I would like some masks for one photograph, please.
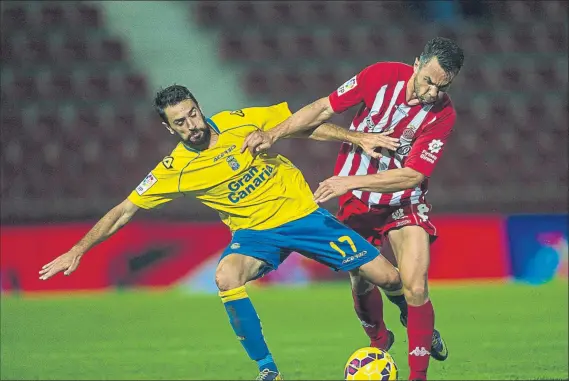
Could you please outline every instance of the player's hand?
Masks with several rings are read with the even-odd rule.
[[[261,130],[257,130],[257,131],[250,133],[246,138],[241,148],[241,153],[242,153],[249,149],[252,155],[254,155],[262,151],[266,151],[274,144],[274,140],[270,134]]]
[[[355,141],[356,144],[362,148],[364,153],[373,158],[377,158],[378,159],[382,157],[381,153],[375,151],[376,148],[385,148],[391,150],[396,150],[399,146],[399,139],[388,136],[393,132],[393,130],[381,133],[360,133],[358,137]]]
[[[79,264],[82,255],[72,251],[66,253],[61,255],[52,261],[47,264],[43,266],[39,273],[40,275],[39,279],[46,280],[50,278],[60,272],[64,270],[64,275],[69,275],[76,270]]]
[[[333,176],[322,182],[321,181],[318,188],[314,194],[314,199],[316,203],[323,203],[335,197],[338,197],[346,193],[351,190],[352,180],[349,176]]]

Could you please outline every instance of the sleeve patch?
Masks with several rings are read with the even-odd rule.
[[[428,148],[430,152],[435,154],[438,153],[444,144],[441,140],[437,139],[434,139],[429,143]]]
[[[340,96],[348,92],[357,86],[357,81],[356,76],[354,76],[338,88],[337,92],[338,96]]]
[[[158,181],[151,171],[144,179],[136,188],[136,192],[140,195],[144,194],[147,191]]]

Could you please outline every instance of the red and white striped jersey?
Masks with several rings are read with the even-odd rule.
[[[357,104],[362,104],[351,124],[350,130],[374,133],[394,130],[390,136],[399,139],[400,147],[395,151],[381,149],[382,158],[374,159],[362,152],[361,148],[345,142],[341,146],[334,173],[338,176],[345,176],[374,174],[391,169],[410,167],[425,175],[426,179],[418,187],[391,193],[368,192],[357,190],[348,193],[340,198],[340,205],[353,195],[369,205],[396,206],[423,202],[427,192],[428,180],[443,151],[456,119],[456,115],[450,98],[445,94],[435,104],[409,106],[406,102],[406,85],[413,73],[413,67],[404,63],[392,62],[380,62],[366,68],[341,86],[328,97],[335,113],[340,113]]]

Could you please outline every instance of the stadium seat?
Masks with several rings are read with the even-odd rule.
[[[86,36],[80,35],[68,35],[62,43],[58,50],[56,55],[58,64],[59,63],[66,66],[74,63],[78,61],[83,62],[87,62],[91,57],[89,54],[89,49],[88,40]]]
[[[101,40],[95,45],[91,47],[95,50],[93,55],[101,61],[106,63],[121,62],[126,59],[126,53],[123,46],[121,41],[114,39],[105,38]]]
[[[20,30],[26,28],[29,22],[26,8],[16,2],[5,2],[7,3],[2,9],[2,22],[3,34],[5,33],[9,34],[16,30]]]
[[[102,27],[102,16],[100,10],[94,5],[89,4],[85,2],[80,2],[76,5],[75,12],[75,17],[76,23],[84,28],[90,28],[94,29]]]
[[[43,73],[43,79],[39,88],[39,96],[45,99],[72,99],[74,96],[74,88],[73,77],[66,71],[56,69]]]
[[[192,4],[191,14],[195,14],[195,19],[198,23],[202,25],[207,26],[215,25],[221,22],[221,15],[219,9],[219,2],[215,1],[197,1]]]
[[[251,70],[245,75],[244,80],[244,87],[249,94],[254,95],[267,94],[269,91],[269,80],[265,73],[254,70]]]
[[[12,45],[21,47],[22,51],[21,58],[21,62],[27,65],[32,64],[41,64],[51,61],[51,55],[49,49],[49,43],[45,36],[38,34],[27,34],[21,44],[22,45]]]
[[[11,80],[9,93],[11,98],[20,102],[29,102],[34,100],[37,96],[37,85],[35,77],[33,75],[21,73],[17,73]]]
[[[64,27],[70,24],[67,18],[65,7],[63,3],[51,3],[47,2],[43,4],[40,10],[39,27],[44,30],[55,28],[55,29]]]

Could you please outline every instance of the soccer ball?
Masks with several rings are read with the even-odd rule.
[[[367,347],[356,350],[350,357],[345,365],[344,380],[396,380],[398,372],[395,362],[389,353],[380,349],[372,347]]]

